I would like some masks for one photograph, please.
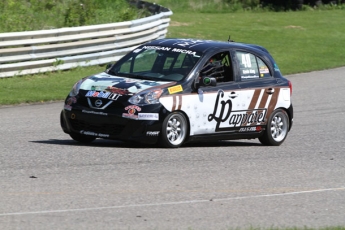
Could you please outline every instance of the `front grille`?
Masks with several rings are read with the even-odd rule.
[[[84,121],[76,119],[69,119],[73,129],[76,130],[81,131],[81,130],[94,132],[97,133],[113,135],[115,136],[120,134],[124,128],[124,126],[123,125],[109,124],[90,124],[88,121],[87,123]]]
[[[111,102],[104,110],[121,109],[125,107],[123,103],[127,101],[129,97],[128,96],[124,96],[117,100],[101,99],[97,98],[93,98],[89,97],[90,98],[84,97],[79,97],[77,103],[83,107],[87,107],[88,108],[93,107],[96,109],[102,110],[100,108]],[[101,106],[98,108],[97,109],[95,103],[97,100],[101,100],[103,102]],[[89,103],[89,101],[91,103],[91,107]]]

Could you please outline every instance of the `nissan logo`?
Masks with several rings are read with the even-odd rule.
[[[95,106],[98,107],[100,107],[102,104],[102,100],[96,100],[95,102]]]

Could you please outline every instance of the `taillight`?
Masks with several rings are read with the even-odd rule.
[[[292,96],[292,85],[291,81],[288,81],[289,86],[290,90],[290,96]]]

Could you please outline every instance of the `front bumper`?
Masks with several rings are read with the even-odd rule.
[[[99,138],[128,141],[132,141],[151,144],[155,144],[158,140],[162,125],[160,120],[164,119],[162,112],[159,120],[136,120],[120,116],[121,115],[110,114],[104,111],[101,112],[88,109],[72,109],[70,110],[62,109],[60,117],[60,123],[64,132],[68,134],[73,133],[77,133],[85,135],[90,135]]]

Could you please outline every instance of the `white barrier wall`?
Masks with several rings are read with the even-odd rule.
[[[18,75],[25,75],[53,71],[70,69],[80,66],[87,66],[105,64],[117,61],[127,53],[139,45],[152,40],[163,38],[166,36],[172,12],[165,8],[154,4],[141,1],[136,1],[137,7],[150,7],[151,11],[154,15],[144,18],[131,21],[98,25],[64,28],[47,30],[5,33],[0,33],[0,77],[10,77]]]

